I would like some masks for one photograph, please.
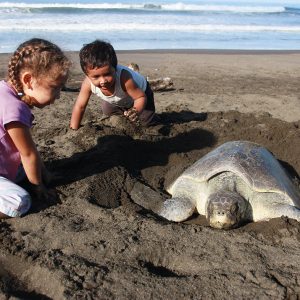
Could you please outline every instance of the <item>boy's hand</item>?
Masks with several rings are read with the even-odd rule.
[[[129,109],[125,111],[124,110],[124,115],[132,122],[133,122],[137,124],[139,123],[139,118],[137,109],[134,107],[133,107]]]

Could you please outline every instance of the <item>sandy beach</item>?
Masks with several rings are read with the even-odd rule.
[[[189,166],[205,154],[225,142],[233,140],[247,140],[259,143],[272,152],[300,187],[300,52],[220,51],[166,51],[117,51],[120,64],[138,63],[141,73],[151,79],[170,76],[175,87],[167,91],[155,92],[156,109],[163,122],[137,133],[131,125],[117,126],[110,120],[103,120],[98,98],[92,96],[79,131],[69,131],[69,122],[73,105],[78,93],[70,89],[78,89],[84,76],[79,66],[78,53],[69,53],[73,65],[67,87],[55,104],[42,110],[34,109],[35,124],[32,130],[34,139],[48,168],[59,176],[52,186],[58,191],[59,199],[54,203],[34,202],[31,211],[25,217],[0,221],[0,299],[218,299],[300,299],[300,222],[284,217],[250,224],[230,231],[218,230],[209,227],[203,217],[196,215],[188,221],[179,224],[165,221],[134,203],[129,195],[135,181],[141,181],[153,189],[165,195],[167,187]],[[0,54],[0,78],[4,79],[9,55]]]

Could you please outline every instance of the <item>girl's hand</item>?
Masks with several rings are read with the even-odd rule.
[[[33,191],[36,196],[38,200],[43,201],[52,202],[56,200],[57,198],[57,194],[55,190],[53,189],[48,189],[42,184],[38,185],[32,185],[32,187]]]
[[[43,181],[47,187],[50,183],[56,182],[62,179],[62,175],[56,172],[51,172],[44,167],[42,170],[42,177]]]
[[[137,109],[134,107],[133,107],[129,109],[125,111],[124,110],[124,115],[132,122],[137,123],[139,122],[139,118]]]
[[[44,166],[42,169],[42,174],[43,182],[47,185],[51,184],[49,183],[53,181],[53,177],[54,177],[52,173],[48,171]]]

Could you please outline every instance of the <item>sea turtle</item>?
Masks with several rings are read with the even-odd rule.
[[[244,141],[230,141],[218,147],[201,158],[183,172],[173,183],[167,191],[173,196],[165,201],[158,199],[154,200],[155,194],[147,187],[141,189],[141,185],[134,186],[131,195],[134,201],[170,221],[180,222],[187,219],[197,210],[199,214],[205,215],[211,227],[223,229],[228,229],[237,227],[243,223],[251,221],[259,221],[284,216],[300,221],[300,191],[292,181],[276,158],[265,148],[255,143]],[[153,201],[148,200],[151,196]]]

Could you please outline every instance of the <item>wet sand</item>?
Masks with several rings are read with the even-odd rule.
[[[121,64],[137,63],[142,74],[150,78],[171,77],[175,89],[155,93],[156,107],[162,123],[138,132],[129,125],[115,126],[114,122],[101,119],[99,100],[93,96],[88,106],[81,128],[77,131],[68,130],[72,107],[78,92],[62,92],[61,98],[53,106],[40,110],[35,109],[34,139],[48,168],[60,175],[53,185],[59,193],[59,200],[54,203],[42,203],[35,200],[31,212],[22,218],[0,221],[0,299],[102,299],[298,299],[300,295],[300,222],[283,217],[264,222],[252,223],[230,231],[216,230],[208,227],[203,217],[195,215],[191,220],[179,224],[166,221],[133,203],[129,193],[138,179],[164,195],[166,187],[191,164],[222,143],[232,140],[249,140],[267,147],[280,161],[295,181],[299,185],[300,163],[300,52],[220,51],[119,51],[118,56]],[[67,88],[79,88],[83,75],[79,67],[78,53],[68,53],[74,62]],[[4,79],[8,56],[3,53],[0,57],[0,77]]]

